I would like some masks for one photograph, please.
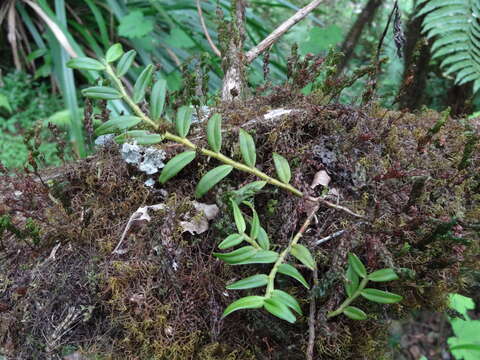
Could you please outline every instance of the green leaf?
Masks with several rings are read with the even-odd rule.
[[[119,99],[122,97],[121,95],[116,89],[108,87],[100,86],[96,86],[94,87],[90,87],[82,90],[82,94],[86,97],[97,99],[110,100]]]
[[[101,71],[105,70],[106,69],[105,65],[100,62],[100,61],[87,57],[78,57],[70,59],[67,63],[67,66],[70,68],[82,70]]]
[[[264,297],[258,296],[249,296],[247,297],[241,298],[237,300],[228,306],[225,310],[222,316],[222,318],[223,318],[235,311],[243,309],[256,309],[261,308],[264,304]]]
[[[308,289],[309,289],[309,285],[305,279],[297,269],[291,265],[287,264],[280,264],[278,268],[278,272],[285,275],[289,276],[295,279]]]
[[[378,270],[368,275],[368,279],[371,281],[378,282],[384,282],[389,281],[396,280],[399,278],[398,277],[394,270],[389,268],[384,269]]]
[[[185,49],[194,47],[196,45],[194,41],[192,39],[185,31],[178,27],[174,27],[171,31],[169,36],[165,38],[165,42],[169,45],[173,47],[181,48]]]
[[[349,253],[348,257],[348,261],[349,263],[358,275],[363,278],[367,277],[367,273],[365,267],[361,261],[355,254],[351,253]]]
[[[230,201],[232,208],[235,222],[237,229],[239,233],[244,233],[246,229],[246,225],[245,220],[238,205],[232,200],[230,200]]]
[[[221,165],[211,170],[204,175],[197,185],[195,193],[195,197],[199,198],[201,197],[206,193],[214,186],[229,174],[233,170],[233,166],[227,165]]]
[[[264,308],[269,312],[275,316],[279,318],[287,321],[291,323],[293,323],[296,321],[296,317],[286,305],[278,300],[278,298],[270,298],[264,300]]]
[[[261,226],[260,226],[258,234],[257,241],[260,247],[265,250],[269,250],[270,246],[269,236],[268,235],[264,228]]]
[[[118,34],[123,37],[132,38],[141,38],[152,32],[154,28],[154,24],[152,20],[144,16],[142,12],[138,10],[129,11],[128,15],[121,17],[120,22],[118,28]]]
[[[316,263],[310,251],[304,246],[300,244],[294,244],[291,248],[291,255],[298,259],[301,262],[310,269],[313,270],[316,268]]]
[[[231,284],[225,287],[229,290],[239,290],[246,289],[255,288],[267,285],[268,281],[268,276],[264,274],[257,274],[235,282],[235,283]]]
[[[272,299],[273,297],[276,301],[277,300],[295,311],[300,315],[302,315],[302,312],[299,304],[297,300],[292,296],[284,291],[275,289],[277,290],[273,290],[272,295]]]
[[[452,351],[459,350],[470,350],[480,352],[480,344],[458,344],[460,345],[455,345],[450,347],[451,352]]]
[[[254,141],[251,135],[242,129],[240,129],[239,134],[239,138],[240,148],[244,162],[250,167],[255,167],[256,159],[256,150]]]
[[[278,178],[284,183],[288,184],[290,182],[291,178],[291,172],[290,167],[287,160],[283,157],[277,153],[273,153],[273,157],[276,170]]]
[[[347,269],[345,287],[348,297],[350,297],[357,291],[359,284],[359,277],[351,265],[349,265]]]
[[[235,194],[235,199],[237,203],[239,203],[247,199],[252,197],[256,194],[266,185],[266,181],[254,181],[244,186],[237,190],[233,191],[234,196]]]
[[[346,308],[345,308],[343,312],[345,315],[351,319],[356,320],[363,320],[367,319],[367,316],[365,312],[358,308],[356,307],[350,306]]]
[[[257,264],[261,264],[274,263],[278,258],[279,254],[273,251],[265,250],[257,250],[255,254],[251,257],[245,260],[239,261],[241,262],[236,263],[236,265]]]
[[[239,262],[244,261],[248,259],[257,253],[258,250],[256,249],[252,246],[245,246],[228,253],[213,253],[214,256],[230,264],[236,264]]]
[[[141,73],[135,83],[133,93],[133,100],[136,104],[144,99],[146,90],[150,84],[152,77],[154,69],[154,65],[150,64],[146,66],[146,67]]]
[[[169,160],[163,169],[159,178],[159,183],[163,184],[171,178],[178,174],[184,167],[194,160],[196,153],[195,151],[187,151],[179,154]]]
[[[152,134],[145,130],[130,130],[115,137],[115,141],[119,143],[123,143],[129,141],[136,141],[140,145],[150,145],[159,143],[163,140],[163,136],[159,134]]]
[[[388,304],[400,302],[403,298],[402,296],[392,293],[375,289],[368,288],[363,290],[362,290],[360,294],[365,298],[371,301],[384,304]]]
[[[153,86],[150,98],[151,113],[150,111],[151,118],[155,121],[158,121],[162,114],[166,98],[167,82],[165,79],[158,79]]]
[[[10,113],[14,112],[13,111],[11,107],[7,97],[5,96],[6,95],[0,94],[0,108],[4,108],[5,109]]]
[[[109,63],[113,62],[117,60],[122,56],[124,52],[121,44],[120,43],[116,43],[109,48],[106,53],[106,62]]]
[[[222,144],[221,123],[222,119],[220,114],[214,114],[209,120],[207,126],[207,136],[208,142],[213,151],[218,153],[221,149]]]
[[[134,60],[136,55],[136,51],[135,50],[131,50],[122,55],[117,65],[116,70],[116,74],[120,77],[126,74],[131,66]]]
[[[308,53],[318,54],[319,53],[326,50],[342,41],[343,37],[342,28],[335,24],[324,27],[315,26],[306,34],[304,34],[299,44],[299,50],[301,55],[305,55]]]
[[[244,239],[244,235],[236,233],[230,235],[221,242],[218,246],[221,249],[226,249],[237,245],[241,243]]]
[[[250,237],[254,240],[256,240],[259,234],[260,230],[260,221],[257,213],[254,209],[253,211],[253,215],[251,225],[250,233]]]
[[[176,122],[176,128],[177,132],[180,137],[185,138],[188,134],[191,125],[192,119],[193,110],[194,109],[189,106],[184,106],[180,107],[177,113]]]
[[[141,118],[134,116],[120,116],[111,119],[100,125],[95,131],[95,135],[99,136],[104,134],[113,133],[119,130],[123,130],[128,129],[136,125],[141,122]]]

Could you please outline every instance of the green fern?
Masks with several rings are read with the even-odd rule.
[[[441,67],[446,70],[446,75],[452,74],[456,74],[455,82],[459,85],[472,81],[476,93],[480,88],[480,0],[420,0],[418,4],[419,10],[416,17],[426,15],[423,21],[422,32],[425,33],[428,39],[435,39],[432,47],[433,59],[442,57]]]

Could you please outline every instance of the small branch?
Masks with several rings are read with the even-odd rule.
[[[366,220],[368,219],[365,216],[358,214],[347,208],[343,206],[335,204],[326,200],[319,198],[307,197],[307,199],[313,202],[315,202],[320,203],[329,207],[332,208],[343,211],[351,215],[352,216]]]
[[[268,282],[265,296],[266,298],[270,297],[274,289],[274,280],[276,275],[278,271],[279,266],[283,263],[285,259],[290,252],[292,247],[297,244],[300,239],[306,231],[319,208],[319,204],[317,203],[313,206],[312,206],[305,221],[297,234],[293,238],[286,248],[282,252],[279,256],[272,269],[268,277]]]
[[[196,0],[197,9],[201,24],[203,30],[209,44],[215,54],[219,57],[221,57],[221,53],[220,51],[213,42],[210,36],[204,20],[202,9],[200,4],[200,0]]]
[[[358,288],[352,296],[348,298],[342,303],[338,309],[334,311],[327,314],[327,319],[334,317],[342,313],[343,313],[344,309],[348,307],[360,294],[368,283],[368,277],[364,277],[360,283]]]
[[[256,59],[259,55],[272,45],[275,42],[286,32],[292,27],[307,16],[311,12],[319,5],[325,0],[315,0],[303,8],[299,10],[291,17],[283,23],[262,41],[256,46],[247,52],[246,57],[246,62],[249,63]]]
[[[314,291],[312,291],[311,296],[309,318],[309,338],[307,350],[307,360],[313,360],[314,358],[315,331],[315,321],[316,303]],[[316,267],[313,272],[314,290],[318,283],[318,271]]]
[[[345,230],[340,230],[328,236],[318,240],[314,242],[314,245],[317,246],[323,243],[333,239],[342,235],[347,231]]]

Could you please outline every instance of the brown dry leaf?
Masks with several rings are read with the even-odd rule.
[[[214,219],[218,215],[219,209],[215,204],[211,205],[197,202],[193,201],[192,203],[197,211],[196,215],[186,221],[181,221],[180,224],[183,229],[183,232],[189,232],[193,235],[203,233],[208,230],[209,226],[208,221]]]

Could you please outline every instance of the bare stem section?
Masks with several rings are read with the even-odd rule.
[[[284,34],[292,27],[303,19],[325,0],[315,0],[303,8],[299,10],[291,17],[284,22],[279,26],[269,35],[255,47],[248,51],[245,57],[247,64],[251,62],[274,43]]]

